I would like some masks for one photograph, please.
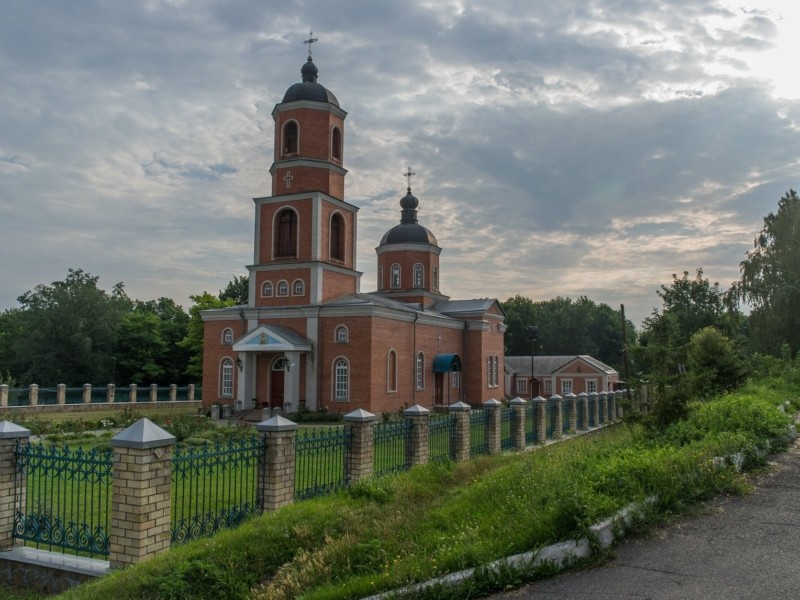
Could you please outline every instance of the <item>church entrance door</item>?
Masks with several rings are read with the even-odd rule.
[[[445,403],[444,392],[444,379],[445,373],[439,372],[435,372],[435,392],[434,405],[442,405]]]
[[[287,362],[286,357],[279,357],[273,363],[270,372],[270,393],[269,404],[272,408],[279,407],[283,408],[284,402],[284,387],[285,369]]]

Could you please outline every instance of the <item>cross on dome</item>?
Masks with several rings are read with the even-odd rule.
[[[416,175],[416,173],[411,171],[411,167],[409,166],[406,173],[404,173],[403,177],[407,178],[407,186],[409,193],[411,189],[411,177],[415,175]]]
[[[312,55],[312,44],[319,41],[319,39],[313,37],[313,31],[310,31],[309,36],[309,38],[303,41],[303,43],[308,45],[308,58],[311,59]]]

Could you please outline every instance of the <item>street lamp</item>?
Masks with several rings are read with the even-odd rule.
[[[534,383],[535,379],[534,374],[534,364],[535,344],[538,337],[538,328],[533,325],[529,325],[526,329],[526,336],[530,339],[531,343],[531,381],[530,379],[531,391],[530,389],[531,398],[534,398]]]

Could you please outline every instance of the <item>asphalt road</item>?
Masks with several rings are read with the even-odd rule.
[[[771,457],[774,469],[751,478],[757,489],[751,495],[716,498],[701,515],[685,518],[644,537],[626,540],[614,550],[614,558],[602,566],[538,582],[515,591],[491,596],[492,600],[617,599],[631,600],[692,599],[800,599],[800,450],[796,442],[787,452]]]

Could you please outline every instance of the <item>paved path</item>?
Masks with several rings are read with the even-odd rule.
[[[724,497],[713,500],[703,515],[683,519],[645,537],[626,540],[614,550],[615,558],[603,566],[538,582],[512,592],[491,596],[493,600],[619,599],[623,600],[700,599],[800,599],[800,449],[796,443],[785,453],[770,458],[776,464],[771,471],[754,477],[755,493],[747,496]]]

